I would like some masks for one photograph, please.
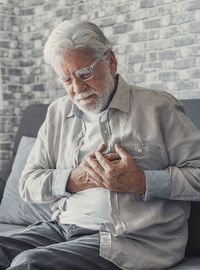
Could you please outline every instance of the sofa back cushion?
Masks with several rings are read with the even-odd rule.
[[[44,121],[46,114],[48,106],[48,104],[34,104],[29,106],[23,111],[23,112],[18,131],[16,135],[15,141],[14,144],[13,155],[11,159],[8,163],[5,169],[1,172],[0,179],[0,202],[2,197],[2,196],[4,188],[5,188],[5,184],[11,171],[12,166],[18,147],[20,141],[22,137],[22,136],[33,137],[37,137],[37,134],[40,127]]]
[[[15,158],[13,164],[11,172],[6,183],[4,191],[2,200],[0,206],[0,223],[20,225],[29,225],[36,222],[40,221],[49,220],[51,217],[50,204],[39,204],[27,203],[21,199],[18,188],[19,184],[19,180],[22,172],[24,168],[27,158],[35,142],[36,138],[29,137],[23,136],[20,141]]]

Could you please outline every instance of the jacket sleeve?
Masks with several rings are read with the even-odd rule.
[[[200,201],[200,132],[188,118],[184,113],[182,105],[174,99],[173,102],[168,102],[167,106],[163,110],[161,118],[161,128],[163,136],[163,140],[167,150],[169,161],[169,165],[165,170],[157,171],[145,171],[147,189],[143,200],[149,200],[153,198],[159,198],[175,200]]]
[[[53,142],[49,142],[47,137],[48,121],[48,111],[47,116],[45,121],[41,127],[38,133],[36,141],[30,153],[20,179],[19,182],[19,192],[22,199],[28,202],[37,203],[44,203],[52,201],[63,196],[68,197],[72,195],[65,190],[67,184],[68,178],[71,172],[72,168],[60,169],[56,169],[56,162],[52,159],[52,155],[49,153],[51,150],[49,146]]]

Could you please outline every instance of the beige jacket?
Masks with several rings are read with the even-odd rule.
[[[127,150],[139,167],[145,171],[147,187],[146,194],[142,195],[130,193],[124,193],[110,192],[110,201],[112,222],[102,224],[100,232],[101,240],[100,255],[125,270],[160,270],[171,266],[183,258],[187,237],[187,221],[190,210],[190,200],[200,200],[200,133],[183,112],[183,107],[175,98],[166,92],[151,90],[129,85],[119,76],[117,90],[109,107],[108,115],[101,124],[101,135],[106,145],[106,153],[114,151],[114,144],[118,143]],[[53,218],[62,210],[67,210],[67,198],[72,195],[65,191],[68,177],[72,169],[78,165],[78,154],[85,132],[80,110],[65,96],[52,103],[49,107],[46,119],[40,130],[35,144],[30,154],[19,184],[20,194],[25,201],[32,202],[52,202]]]

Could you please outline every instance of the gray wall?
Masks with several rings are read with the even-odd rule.
[[[4,167],[12,152],[13,142],[18,126],[22,110],[31,103],[48,103],[66,93],[56,83],[53,70],[44,63],[42,53],[44,43],[51,29],[60,22],[65,19],[75,18],[88,19],[98,24],[104,31],[107,36],[114,41],[115,45],[114,49],[119,63],[119,71],[129,82],[143,86],[164,90],[172,93],[178,98],[200,98],[200,0],[90,0],[4,0],[0,0],[0,59],[2,67],[3,92],[4,102],[3,100],[4,109],[0,111],[0,169]]]

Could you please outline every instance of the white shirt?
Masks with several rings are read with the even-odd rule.
[[[60,222],[63,224],[75,224],[81,227],[92,229],[100,229],[100,224],[109,220],[110,220],[110,216],[109,193],[107,189],[101,188],[91,188],[89,189],[83,190],[74,194],[68,198],[66,208],[67,210],[62,212],[60,215]],[[80,148],[79,157],[79,164],[85,156],[89,153],[98,148],[103,142],[100,131],[100,126],[99,124],[100,118],[104,116],[107,112],[106,110],[98,114],[84,113],[82,118],[85,124],[85,134]]]

